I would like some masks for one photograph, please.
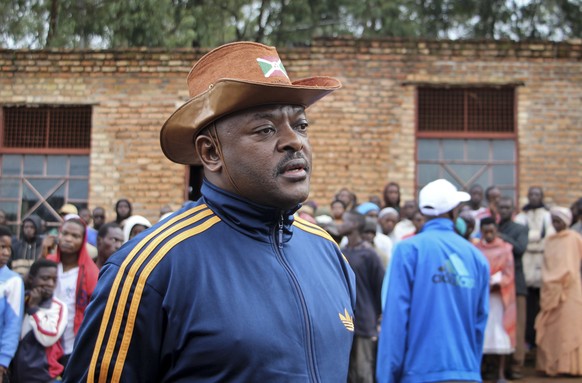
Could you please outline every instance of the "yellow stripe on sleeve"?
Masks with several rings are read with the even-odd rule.
[[[339,245],[335,241],[329,234],[329,233],[322,228],[318,226],[312,224],[302,219],[295,218],[294,225],[299,228],[310,233],[320,236],[332,242],[339,250]],[[348,260],[342,252],[343,259],[349,264]]]
[[[179,221],[208,207],[204,204],[187,211],[171,219],[155,230],[147,236],[134,247],[123,262],[118,271],[109,295],[101,323],[100,329],[89,368],[87,383],[94,383],[95,372],[101,349],[107,330],[114,304],[116,303],[116,298],[119,287],[124,275],[124,271],[133,260],[137,253],[153,238],[164,231],[169,227]],[[100,382],[105,382],[107,375],[107,369],[102,365],[100,371]],[[178,229],[176,227],[161,236],[164,238],[174,233]]]
[[[157,246],[163,241],[180,230],[196,222],[213,214],[214,213],[210,209],[202,211],[197,215],[177,224],[168,231],[153,239],[132,265],[127,275],[117,304],[117,308],[110,333],[106,348],[104,353],[100,371],[99,383],[107,383],[107,375],[115,349],[120,329],[123,322],[123,317],[125,312],[125,308],[136,275],[138,271]]]
[[[150,262],[145,266],[143,271],[139,276],[132,299],[124,332],[119,352],[117,356],[111,382],[119,382],[133,333],[135,321],[140,304],[142,294],[147,280],[150,274],[158,264],[173,247],[182,241],[188,238],[196,235],[206,230],[218,222],[220,222],[220,218],[215,215],[203,223],[176,236],[167,242],[156,254]]]
[[[306,220],[300,217],[294,217],[294,222],[297,222],[302,224],[302,225],[310,227],[314,229],[319,230],[325,233],[327,233],[327,231],[321,227]]]
[[[313,234],[317,235],[326,239],[332,242],[337,245],[337,244],[329,234],[328,232],[321,228],[312,224],[306,225],[306,221],[302,220],[300,221],[296,219],[295,220],[293,224],[293,225],[303,230]]]

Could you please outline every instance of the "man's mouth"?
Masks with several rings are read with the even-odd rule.
[[[299,180],[306,178],[309,171],[309,167],[307,163],[304,159],[297,159],[287,162],[282,168],[280,174],[288,178]]]

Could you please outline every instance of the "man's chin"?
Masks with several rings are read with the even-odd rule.
[[[286,194],[281,200],[281,204],[280,208],[287,210],[287,209],[291,209],[297,206],[297,205],[306,201],[309,195],[309,190],[308,188],[305,190],[298,190],[294,192],[290,190]]]

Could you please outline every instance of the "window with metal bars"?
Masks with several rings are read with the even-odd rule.
[[[429,133],[443,133],[456,134],[460,136],[467,134],[472,135],[476,134],[501,135],[513,134],[515,130],[515,90],[513,86],[503,87],[453,87],[449,88],[423,87],[418,87],[418,134]]]
[[[41,149],[89,149],[91,140],[91,118],[92,110],[91,106],[81,105],[54,106],[50,105],[32,106],[27,105],[23,106],[5,106],[1,109],[3,113],[2,126],[2,137],[1,144],[2,148]]]
[[[495,185],[501,189],[503,194],[517,198],[518,182],[518,170],[516,122],[516,98],[515,85],[485,87],[438,86],[421,86],[417,87],[416,172],[416,188],[418,192],[426,184],[438,178],[445,178],[460,188],[468,190],[471,185],[476,183],[484,187]]]
[[[57,210],[65,203],[74,203],[78,208],[88,206],[92,107],[84,105],[5,105],[0,107],[0,209],[5,211],[8,224],[16,235],[20,235],[22,221],[32,215],[37,215],[45,221],[48,228],[54,228],[62,222]]]

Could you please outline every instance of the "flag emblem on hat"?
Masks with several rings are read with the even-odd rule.
[[[260,67],[266,78],[270,77],[273,75],[280,74],[284,75],[288,80],[289,78],[285,69],[280,59],[278,58],[272,58],[271,60],[263,58],[257,58],[257,61]]]

